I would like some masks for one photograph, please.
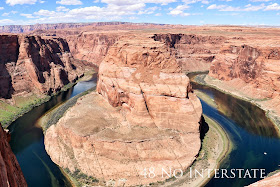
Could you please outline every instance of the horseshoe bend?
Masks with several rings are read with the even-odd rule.
[[[175,58],[164,43],[156,41],[152,37],[132,36],[120,38],[109,50],[108,53],[99,66],[99,76],[96,91],[81,98],[58,122],[47,130],[45,139],[47,151],[55,163],[73,172],[77,169],[86,174],[105,181],[124,179],[126,185],[141,185],[164,180],[160,175],[146,180],[141,174],[144,169],[152,167],[158,171],[164,168],[180,169],[184,170],[192,164],[198,154],[201,145],[200,134],[200,123],[202,112],[202,108],[199,100],[193,92],[189,79],[182,71]]]
[[[103,23],[71,24],[48,24],[29,26],[0,27],[6,32],[10,30],[17,32],[23,30],[29,33],[11,34],[2,34],[0,44],[0,122],[7,130],[0,129],[0,186],[170,186],[254,186],[279,186],[280,139],[279,126],[279,86],[280,82],[279,59],[279,28],[267,28],[232,26],[195,26],[152,24],[140,24],[117,22]],[[216,177],[215,169],[226,170],[251,170],[255,168],[265,171],[266,180],[259,176],[228,179]]]

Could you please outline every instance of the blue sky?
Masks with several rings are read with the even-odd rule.
[[[273,25],[280,26],[280,0],[2,0],[0,3],[0,25],[21,25],[41,23],[83,22],[110,21],[120,21],[135,22],[139,23],[144,22],[156,23],[179,24],[192,25],[215,24],[248,25]]]

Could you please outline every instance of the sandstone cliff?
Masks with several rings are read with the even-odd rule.
[[[181,67],[184,72],[207,71],[209,70],[211,63],[215,58],[216,54],[218,54],[221,44],[223,44],[226,38],[222,36],[206,36],[190,34],[155,34],[153,37],[155,41],[160,41],[164,42],[170,49],[174,54]]]
[[[219,85],[222,89],[228,87],[235,90],[229,90],[232,92],[239,92],[242,96],[253,99],[261,105],[263,109],[268,110],[275,112],[279,117],[280,113],[280,93],[280,70],[279,65],[280,55],[279,48],[275,46],[259,46],[259,47],[247,45],[231,45],[227,46],[224,46],[216,57],[211,66],[210,70],[209,75],[214,78],[222,81],[223,86]]]
[[[14,35],[0,35],[0,44],[1,48],[0,53],[0,98],[4,98],[7,99],[12,97],[12,95],[19,95],[17,94],[25,95],[29,93],[42,94],[47,94],[55,92],[70,82],[74,81],[78,76],[77,66],[74,65],[72,56],[71,56],[67,42],[63,39],[59,38],[42,38],[38,36]]]
[[[90,25],[90,23],[59,23],[55,24],[44,24],[26,25],[10,25],[0,26],[0,33],[24,33],[33,31],[37,30],[44,30],[61,29],[68,29],[77,28],[85,26]],[[41,31],[37,31],[39,32]]]
[[[0,26],[0,33],[28,33],[39,34],[44,33],[55,32],[55,30],[65,30],[66,32],[69,30],[93,30],[116,30],[121,29],[125,30],[136,29],[153,28],[155,27],[159,28],[162,28],[179,27],[175,25],[155,24],[149,23],[141,23],[119,22],[93,22],[91,23],[67,23],[45,24],[23,25],[8,25]]]
[[[216,58],[212,65],[209,73],[212,77],[227,81],[235,79],[240,79],[246,83],[252,85],[252,89],[258,90],[258,94],[254,93],[252,94],[256,97],[266,97],[270,98],[276,96],[280,90],[280,70],[278,67],[278,63],[280,59],[280,54],[277,48],[257,48],[246,45],[240,46],[228,46],[224,47]]]
[[[99,179],[99,185],[113,184],[118,185],[125,184],[134,186],[163,180],[169,177],[165,174],[162,179],[161,172],[162,167],[169,173],[169,166],[173,172],[176,168],[184,170],[191,165],[200,149],[200,120],[202,112],[200,101],[192,91],[189,78],[181,72],[180,66],[173,55],[165,44],[146,36],[133,36],[121,37],[109,50],[99,69],[99,79],[97,87],[98,94],[92,93],[80,99],[75,106],[68,111],[59,121],[56,125],[51,126],[46,132],[45,141],[46,149],[52,160],[63,168],[67,168],[73,173],[77,171]],[[143,176],[145,167],[148,175],[151,167],[155,169],[155,176],[151,178]]]
[[[94,33],[87,32],[83,32],[78,35],[74,35],[66,36],[70,51],[74,58],[82,61],[87,65],[94,65],[92,64],[99,66],[99,65],[105,57],[108,51],[109,47],[113,45],[118,39],[118,34]]]
[[[27,187],[27,185],[20,167],[15,156],[12,151],[8,142],[9,136],[8,138],[9,135],[5,132],[0,123],[0,186],[3,187]]]

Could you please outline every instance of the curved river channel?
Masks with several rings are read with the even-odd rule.
[[[57,165],[53,163],[48,155],[45,150],[44,143],[44,137],[42,128],[36,125],[39,118],[45,114],[52,109],[58,106],[64,102],[77,95],[95,86],[96,86],[97,75],[95,73],[92,78],[88,81],[79,82],[73,87],[67,91],[61,93],[54,97],[49,101],[35,108],[18,119],[8,127],[11,133],[11,139],[10,143],[11,147],[17,158],[29,187],[52,187],[71,186],[71,184],[67,178],[63,174]]]
[[[202,100],[203,113],[217,122],[223,127],[230,137],[234,145],[234,149],[221,164],[220,168],[225,169],[265,169],[266,174],[280,168],[280,142],[278,130],[265,115],[264,111],[253,105],[248,102],[243,101],[214,89],[193,83],[193,88],[207,94],[216,103],[217,108],[212,107]],[[93,87],[96,85],[96,74],[90,81],[80,82],[69,90],[53,97],[50,101],[35,108],[15,121],[9,128],[12,134],[11,147],[17,158],[28,184],[31,187],[41,187],[72,186],[62,173],[57,165],[53,163],[47,154],[44,147],[44,138],[42,129],[36,125],[37,120],[48,111],[66,101],[72,97]],[[222,179],[213,178],[208,182],[207,187],[237,187],[247,185],[260,179],[258,174],[257,178],[252,179],[246,178],[234,178],[230,179],[226,178]]]

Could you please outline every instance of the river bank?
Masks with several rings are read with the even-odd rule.
[[[273,123],[278,129],[280,135],[280,118],[277,114],[276,110],[267,103],[273,100],[269,99],[256,99],[252,98],[238,90],[235,89],[231,86],[226,84],[222,81],[213,78],[205,74],[199,74],[201,75],[197,75],[192,78],[192,81],[202,85],[205,85],[220,91],[221,92],[232,96],[233,97],[249,102],[255,105],[261,109],[265,111],[266,115]]]
[[[93,71],[90,72],[92,73],[86,74],[75,83],[72,87],[53,96],[49,101],[42,104],[34,108],[14,121],[8,128],[11,133],[11,139],[10,144],[13,151],[16,156],[19,163],[22,169],[24,175],[27,182],[28,186],[34,187],[38,186],[45,187],[54,186],[52,187],[65,186],[74,186],[69,184],[69,180],[58,166],[54,164],[45,150],[44,141],[44,135],[43,130],[41,126],[37,124],[40,117],[50,110],[52,110],[66,101],[82,93],[95,86],[97,77],[96,73],[92,75]]]
[[[8,100],[2,99],[0,101],[0,123],[2,124],[3,128],[8,128],[10,124],[11,124],[16,120],[36,107],[37,107],[49,101],[53,97],[72,88],[74,85],[81,81],[84,81],[90,78],[96,71],[97,70],[90,70],[86,72],[74,82],[68,84],[63,87],[58,91],[49,95],[37,95],[29,93],[28,96],[14,96],[13,99]]]
[[[252,98],[238,90],[235,89],[219,80],[213,78],[205,74],[204,75],[200,74],[202,75],[196,75],[192,77],[192,81],[198,84],[206,86],[217,90],[225,94],[227,94],[235,98],[251,103],[265,112],[265,115],[272,123],[274,125],[278,135],[277,137],[279,138],[279,133],[280,127],[279,118],[273,108],[268,106],[267,103],[268,99],[256,99]],[[195,93],[201,98],[205,101],[211,106],[216,108],[215,104],[215,98],[213,98],[207,94],[201,91],[195,89]],[[267,176],[270,176],[280,171],[279,170],[279,169],[275,171],[273,170],[267,173]],[[221,108],[221,105],[217,106]],[[219,110],[224,110],[220,108],[219,108]],[[267,154],[266,151],[265,154]]]
[[[66,101],[54,107],[50,110],[48,111],[42,116],[37,120],[36,125],[37,126],[43,129],[43,132],[45,132],[49,127],[57,122],[64,114],[68,109],[75,105],[78,99],[83,96],[89,93],[94,90],[95,90],[95,87],[94,87],[87,90],[78,94]],[[89,81],[91,80],[93,75],[96,72],[92,72],[87,74],[85,75],[87,76],[82,77],[76,84],[79,82],[84,82]]]
[[[205,121],[209,126],[209,131],[205,135],[202,142],[202,146],[198,157],[191,167],[194,170],[213,170],[219,168],[219,165],[230,152],[233,148],[233,144],[231,142],[229,137],[220,125],[213,120],[206,116],[205,117]],[[45,131],[50,125],[51,125],[56,123],[71,106],[76,103],[77,99],[93,90],[89,90],[89,91],[81,93],[49,111],[38,120],[37,125],[42,126]],[[149,186],[170,186],[175,185],[177,186],[181,184],[183,185],[187,184],[193,186],[201,185],[207,183],[208,180],[210,180],[213,174],[212,171],[210,177],[206,174],[204,174],[204,177],[199,177],[195,178],[194,176],[190,177],[189,170],[185,172],[184,178],[173,181],[174,178],[169,179],[164,182],[159,182],[155,184],[153,183]],[[67,178],[70,179],[73,184],[77,185],[81,185],[78,180],[73,177],[73,173],[67,172],[67,169],[61,169],[65,172],[62,173],[67,174]],[[83,174],[84,178],[89,176],[86,176]]]
[[[205,135],[203,139],[201,149],[197,158],[189,168],[185,171],[183,176],[177,179],[174,177],[166,180],[166,181],[150,184],[150,186],[162,186],[166,187],[181,186],[204,186],[212,178],[214,174],[214,170],[219,168],[221,163],[224,161],[227,156],[234,148],[234,146],[229,136],[219,123],[205,115],[204,116],[205,121],[208,125],[209,129]],[[199,172],[203,175],[202,178],[199,174],[195,174],[195,170]],[[211,173],[208,175],[208,171]]]

